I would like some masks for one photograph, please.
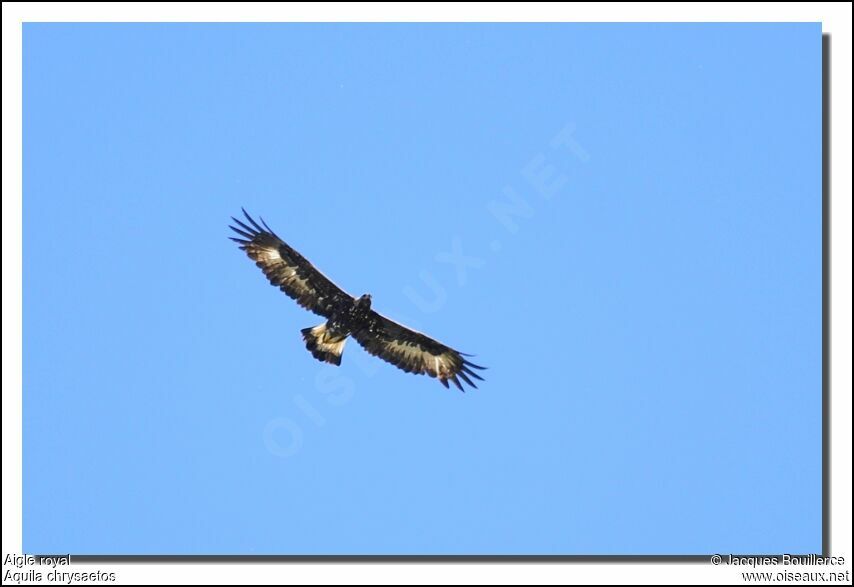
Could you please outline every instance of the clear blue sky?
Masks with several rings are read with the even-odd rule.
[[[29,552],[176,554],[661,554],[816,552],[820,550],[821,444],[821,90],[820,25],[26,25],[24,29],[24,547]],[[468,353],[490,368],[480,389],[463,394],[373,359],[351,340],[339,368],[320,364],[304,348],[298,330],[321,322],[273,288],[228,239],[227,222],[245,205],[349,293],[372,293],[375,308]]]

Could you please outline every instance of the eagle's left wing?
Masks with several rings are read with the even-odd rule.
[[[364,327],[351,334],[369,353],[390,363],[407,372],[418,374],[427,374],[432,377],[437,377],[446,388],[449,380],[462,390],[458,377],[473,387],[477,387],[470,378],[484,380],[472,369],[486,369],[469,361],[465,357],[470,356],[453,349],[421,333],[399,324],[383,316],[372,310]]]
[[[272,285],[277,287],[303,307],[326,318],[330,318],[335,307],[340,306],[342,302],[353,301],[352,297],[340,288],[318,270],[298,252],[287,244],[266,225],[261,218],[261,226],[243,210],[248,224],[232,217],[237,226],[230,226],[240,237],[229,237],[238,244],[263,272]]]

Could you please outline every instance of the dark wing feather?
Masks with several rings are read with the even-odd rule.
[[[485,369],[467,360],[465,355],[425,335],[397,323],[372,310],[364,327],[351,334],[369,353],[390,363],[407,372],[438,377],[443,386],[448,387],[448,380],[462,390],[460,379],[472,387],[476,387],[472,379],[483,380],[474,370]]]
[[[299,253],[288,245],[271,230],[262,219],[260,225],[243,210],[247,223],[232,217],[236,226],[229,226],[239,237],[229,237],[238,244],[263,272],[270,282],[296,301],[303,307],[327,318],[331,317],[333,308],[343,302],[354,298],[341,289],[319,271]]]

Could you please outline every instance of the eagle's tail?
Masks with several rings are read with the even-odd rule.
[[[343,351],[346,340],[346,336],[334,335],[328,330],[325,323],[312,328],[306,328],[301,330],[304,339],[306,343],[306,347],[316,359],[336,365],[340,365]]]

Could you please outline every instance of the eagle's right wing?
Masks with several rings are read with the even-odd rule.
[[[262,227],[243,210],[249,225],[233,217],[231,218],[238,226],[230,226],[241,238],[230,238],[238,244],[263,272],[270,282],[296,301],[303,307],[329,319],[334,308],[343,302],[354,299],[321,273],[299,253],[284,242],[261,219]]]
[[[372,310],[369,314],[364,326],[352,333],[353,338],[371,354],[380,358],[407,372],[418,374],[425,374],[438,379],[447,388],[449,380],[463,391],[459,378],[473,387],[477,387],[471,378],[483,380],[474,370],[486,369],[469,361],[466,357],[470,356],[453,349],[426,335],[395,322]]]

